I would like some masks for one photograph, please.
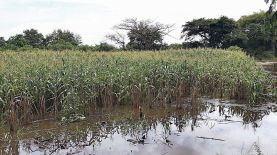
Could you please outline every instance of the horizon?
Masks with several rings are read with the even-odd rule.
[[[237,20],[242,16],[251,14],[255,12],[264,11],[269,7],[261,0],[243,0],[245,1],[236,0],[230,1],[226,0],[196,1],[198,2],[191,1],[173,0],[169,2],[160,1],[156,0],[150,1],[143,0],[139,1],[121,0],[116,1],[108,0],[103,1],[99,0],[95,0],[91,1],[87,0],[17,0],[10,0],[8,1],[0,0],[0,20],[4,22],[0,26],[0,36],[3,36],[6,40],[11,36],[17,34],[21,34],[24,30],[33,28],[37,30],[45,36],[54,30],[59,29],[68,30],[80,35],[82,39],[83,44],[94,45],[106,41],[105,35],[113,32],[112,27],[127,18],[150,19],[165,24],[174,24],[174,31],[170,32],[170,36],[166,36],[164,40],[167,43],[182,43],[184,39],[180,39],[181,33],[181,26],[187,22],[199,18],[217,18],[221,16],[225,16]],[[202,11],[192,12],[198,9]],[[147,7],[143,5],[147,3]]]

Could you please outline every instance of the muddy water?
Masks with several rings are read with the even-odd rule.
[[[83,121],[67,124],[63,124],[50,120],[35,122],[23,128],[15,135],[11,135],[3,129],[0,129],[0,154],[18,154],[22,155],[31,154],[35,155],[48,154],[108,155],[263,155],[277,155],[277,104],[273,103],[268,103],[258,106],[250,106],[232,101],[213,100],[202,98],[197,104],[193,105],[186,103],[183,110],[177,110],[173,107],[148,109],[148,107],[143,107],[141,112],[129,106],[121,106],[103,109],[98,109],[90,116]],[[277,71],[274,66],[266,66],[267,70],[273,72]]]

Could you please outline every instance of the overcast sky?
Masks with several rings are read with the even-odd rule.
[[[108,33],[112,32],[111,28],[115,25],[120,23],[124,19],[132,17],[136,17],[139,19],[152,19],[159,22],[167,24],[175,24],[174,28],[175,30],[170,34],[174,37],[166,37],[166,42],[170,43],[175,42],[179,42],[181,27],[187,21],[197,18],[205,17],[208,18],[216,18],[224,15],[236,19],[243,15],[247,15],[261,10],[265,10],[269,7],[265,5],[264,0],[0,0],[0,36],[4,36],[6,39],[10,36],[19,33],[26,29],[33,28],[37,29],[45,35],[58,28],[69,30],[81,35],[84,43],[87,44],[95,44],[106,40],[104,36]]]

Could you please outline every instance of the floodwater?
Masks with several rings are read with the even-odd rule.
[[[83,121],[67,124],[63,124],[50,120],[35,122],[23,128],[15,135],[11,135],[7,132],[0,130],[0,154],[16,154],[25,155],[29,154],[36,155],[44,154],[79,155],[277,155],[277,103],[267,103],[257,106],[251,106],[233,101],[226,101],[215,99],[200,98],[196,105],[185,104],[183,110],[177,110],[173,107],[161,108],[154,108],[142,107],[141,112],[130,106],[121,106],[103,109],[98,109],[90,116]],[[270,65],[265,68],[271,72],[277,72],[277,66]]]

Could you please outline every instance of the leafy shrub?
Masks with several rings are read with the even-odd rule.
[[[95,47],[97,51],[112,51],[116,50],[115,46],[111,45],[107,43],[100,43],[100,45],[96,45]]]
[[[17,49],[17,51],[32,51],[33,49],[33,47],[29,45],[26,45],[22,47]]]
[[[66,42],[62,42],[60,43],[56,43],[52,45],[49,46],[49,49],[56,51],[72,50],[75,48],[71,43]]]
[[[231,46],[226,50],[233,51],[242,51],[243,49],[237,46]]]

